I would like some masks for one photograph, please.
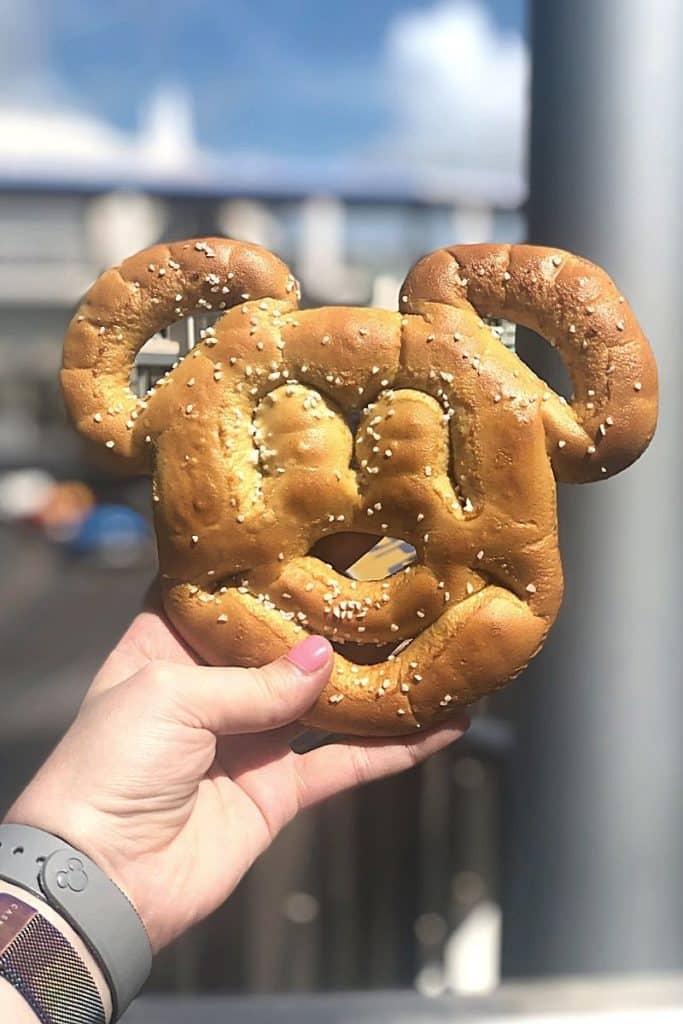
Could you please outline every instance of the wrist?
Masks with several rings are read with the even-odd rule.
[[[81,938],[65,918],[47,903],[23,888],[0,879],[0,895],[5,894],[15,897],[23,903],[33,908],[58,931],[77,954],[89,973],[98,992],[104,1008],[106,1022],[111,1021],[113,1011],[111,993],[103,974],[97,962]]]
[[[0,825],[13,824],[22,825],[42,830],[58,837],[91,859],[125,896],[138,915],[144,926],[155,954],[170,940],[163,934],[163,922],[158,922],[145,897],[150,887],[149,878],[140,877],[139,865],[134,857],[124,858],[121,854],[121,837],[115,834],[109,835],[107,822],[98,818],[91,810],[72,803],[65,810],[63,802],[51,804],[42,794],[40,801],[33,799],[30,786],[12,807]]]
[[[148,977],[152,956],[149,940],[142,921],[127,896],[99,865],[82,850],[61,837],[33,825],[20,825],[6,821],[0,827],[0,886],[8,883],[28,892],[40,908],[51,910],[61,922],[60,928],[67,927],[79,938],[79,948],[87,947],[90,962],[97,961],[99,978],[104,979],[110,994],[111,1015],[117,1017],[123,1014]]]

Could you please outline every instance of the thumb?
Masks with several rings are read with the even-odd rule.
[[[257,732],[277,728],[295,721],[314,703],[329,678],[333,663],[333,651],[329,642],[321,636],[309,636],[298,644],[285,656],[261,668],[245,669],[179,665],[162,665],[160,684],[167,697],[172,696],[175,713],[189,724],[208,729],[218,735]]]

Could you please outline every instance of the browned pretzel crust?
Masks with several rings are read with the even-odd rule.
[[[207,662],[256,666],[280,655],[309,631],[323,633],[334,641],[379,645],[412,639],[403,652],[377,665],[356,665],[337,654],[332,679],[306,720],[319,728],[359,735],[398,735],[435,723],[517,675],[540,648],[562,600],[562,575],[557,538],[555,480],[594,481],[624,469],[645,449],[655,429],[657,406],[656,370],[651,351],[627,303],[603,270],[564,251],[526,246],[466,246],[438,251],[416,263],[401,291],[400,312],[338,307],[298,311],[298,286],[285,264],[259,247],[213,238],[154,247],[102,275],[85,298],[66,335],[62,382],[68,408],[81,434],[106,448],[119,468],[153,475],[154,508],[165,608],[180,632]],[[343,531],[400,537],[416,546],[417,565],[380,582],[352,581],[309,554],[316,540]],[[135,354],[153,332],[190,312],[228,310],[198,346],[141,400],[132,394],[128,383]],[[572,375],[575,396],[571,404],[556,395],[492,334],[480,317],[499,316],[527,325],[557,346]],[[360,425],[354,438],[343,414],[360,409]]]

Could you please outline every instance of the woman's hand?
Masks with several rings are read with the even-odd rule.
[[[6,820],[36,826],[52,832],[90,856],[129,896],[143,919],[155,952],[222,903],[255,859],[298,811],[346,788],[407,768],[461,736],[468,723],[465,715],[455,716],[448,725],[412,741],[353,742],[326,746],[299,756],[288,745],[300,729],[292,724],[312,705],[329,676],[332,650],[323,638],[308,638],[286,657],[260,670],[204,667],[198,663],[159,611],[149,609],[138,616],[98,674],[71,729],[7,815]]]

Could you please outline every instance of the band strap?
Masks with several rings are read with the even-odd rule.
[[[6,979],[23,997],[42,1024],[105,1024],[105,1012],[99,992],[82,959],[60,932],[34,908],[12,895],[0,893],[0,977]]]
[[[92,860],[51,834],[28,826],[5,824],[0,826],[0,878],[24,888],[48,903],[66,919],[87,945],[103,971],[111,991],[115,1019],[123,1014],[148,977],[152,962],[152,953],[148,937],[140,917],[125,895]]]

